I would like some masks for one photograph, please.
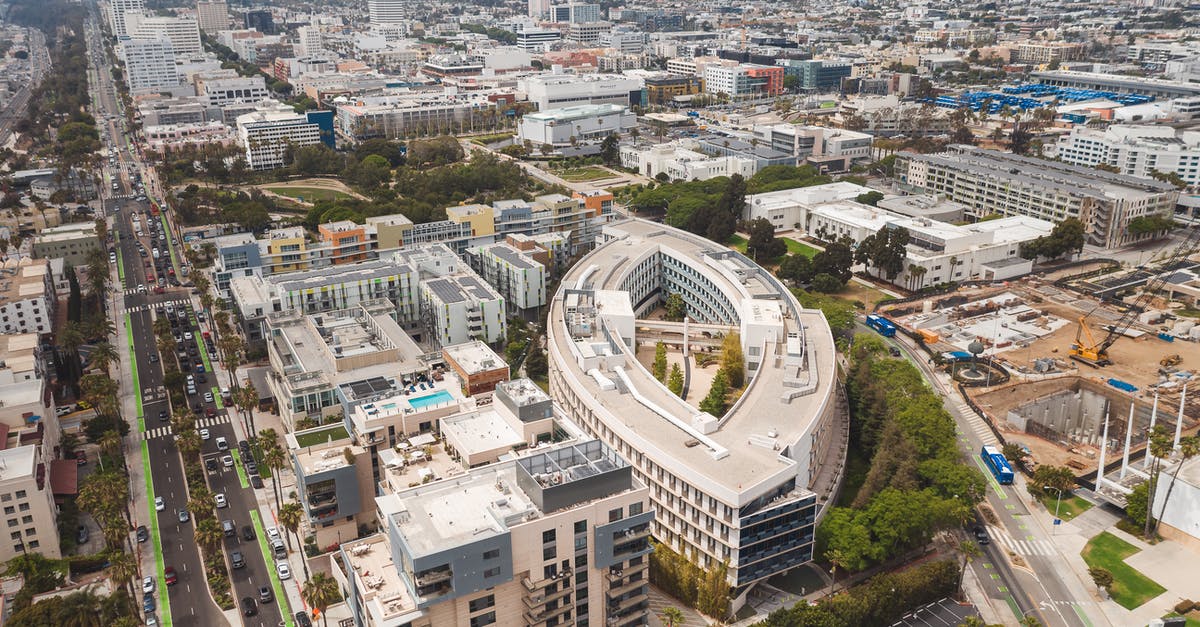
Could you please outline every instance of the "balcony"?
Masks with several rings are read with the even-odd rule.
[[[527,610],[524,614],[527,627],[534,627],[545,624],[551,618],[569,611],[573,608],[573,604],[568,604],[549,610]]]
[[[648,585],[648,580],[644,578],[628,581],[624,583],[614,583],[606,593],[607,597],[611,599],[633,591]]]
[[[422,587],[436,584],[441,582],[448,581],[452,578],[452,571],[447,568],[442,569],[425,571],[416,575],[416,579],[417,585]]]
[[[540,591],[535,592],[522,598],[528,610],[534,611],[550,602],[570,596],[573,589],[570,585],[566,585],[561,589],[553,593],[545,594]]]
[[[617,582],[636,573],[645,571],[648,567],[648,562],[644,561],[636,565],[629,565],[621,569],[614,570],[610,569],[606,574],[606,578],[610,584]]]
[[[647,597],[644,593],[619,601],[609,601],[606,605],[606,611],[610,616],[618,614],[625,610],[632,608],[640,604],[645,604],[647,601]]]

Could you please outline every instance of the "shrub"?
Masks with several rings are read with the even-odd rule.
[[[1175,605],[1173,609],[1177,614],[1184,615],[1196,608],[1196,605],[1195,601],[1184,599]]]

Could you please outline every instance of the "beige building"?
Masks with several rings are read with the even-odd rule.
[[[623,626],[648,624],[649,608],[647,595],[650,523],[655,519],[647,488],[635,480],[627,462],[600,441],[592,440],[550,447],[527,456],[477,468],[459,476],[431,482],[377,498],[378,518],[384,526],[382,533],[342,545],[330,566],[358,626],[527,625]]]
[[[48,333],[52,330],[56,303],[49,261],[22,258],[5,260],[0,266],[0,334]]]
[[[93,222],[80,222],[44,229],[35,237],[33,244],[34,257],[47,259],[62,258],[68,266],[86,265],[88,255],[91,251],[103,249]]]
[[[0,505],[3,509],[5,528],[11,539],[0,544],[0,562],[6,562],[16,556],[25,553],[37,553],[54,560],[61,556],[58,538],[55,506],[51,488],[47,461],[41,458],[40,445],[28,445],[0,451]]]

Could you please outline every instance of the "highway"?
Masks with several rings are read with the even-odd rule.
[[[159,581],[157,615],[162,625],[206,627],[231,624],[226,614],[215,604],[207,587],[203,564],[194,535],[194,519],[180,523],[178,511],[186,509],[189,498],[181,458],[167,419],[172,409],[163,386],[162,360],[180,358],[197,377],[195,363],[204,364],[206,382],[197,381],[197,394],[187,400],[197,414],[197,427],[209,430],[210,438],[203,442],[202,457],[217,456],[216,441],[221,436],[236,450],[238,438],[229,414],[222,406],[209,347],[200,337],[205,326],[197,319],[192,291],[176,279],[182,276],[183,254],[166,217],[154,217],[136,182],[146,178],[146,170],[125,131],[126,120],[113,84],[94,8],[88,30],[96,117],[104,127],[102,136],[115,159],[106,166],[107,184],[102,189],[119,238],[117,249],[121,280],[116,289],[126,318],[131,347],[131,371],[139,398],[140,413],[131,437],[142,443],[132,464],[141,464],[149,477],[146,501],[137,508],[137,524],[146,524],[152,534],[149,542],[137,546]],[[205,471],[210,490],[226,495],[229,507],[216,510],[218,520],[233,519],[240,533],[223,541],[227,565],[229,552],[237,548],[245,555],[245,568],[229,569],[239,623],[250,626],[276,627],[283,616],[277,599],[265,604],[257,603],[259,586],[269,585],[279,597],[283,590],[274,578],[274,560],[267,557],[263,523],[257,518],[257,499],[238,456],[233,469],[217,464],[215,471]],[[180,339],[177,353],[158,355],[153,328],[155,317],[168,314],[167,306],[173,311],[178,333],[193,333],[192,340]],[[255,617],[240,617],[243,597],[254,597],[258,611]],[[176,585],[165,586],[164,570],[172,566],[180,579]],[[241,528],[246,525],[256,526],[255,541],[241,540]],[[163,511],[155,511],[153,503],[156,495],[164,500]],[[141,237],[133,227],[134,216],[138,219]],[[204,401],[204,393],[211,392],[213,401]]]
[[[945,375],[935,370],[921,350],[898,335],[885,341],[899,348],[922,373],[926,380],[944,400],[944,405],[956,422],[960,446],[968,463],[978,467],[988,480],[988,488],[985,502],[997,519],[975,523],[985,526],[990,542],[980,548],[983,554],[970,565],[983,589],[997,606],[1008,606],[1017,621],[1027,615],[1035,616],[1048,627],[1093,627],[1107,623],[1102,612],[1078,586],[1072,586],[1067,578],[1076,577],[1065,565],[1055,545],[1034,520],[1025,504],[1023,477],[1018,472],[1016,484],[1002,486],[995,481],[978,458],[983,444],[996,444],[997,440],[983,420],[964,401],[956,388],[946,382]],[[874,333],[863,325],[861,332]]]

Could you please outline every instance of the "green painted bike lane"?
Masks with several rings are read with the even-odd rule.
[[[275,562],[273,553],[267,543],[264,525],[257,509],[253,509],[249,512],[256,532],[256,538],[269,572],[276,601],[280,608],[282,618],[288,627],[293,627],[294,623],[287,596],[284,591],[282,582],[278,576],[278,571],[274,566]]]
[[[176,273],[176,277],[182,281],[181,271],[182,269],[177,256],[176,249],[177,245],[171,232],[169,226],[165,213],[165,205],[159,201],[159,215],[165,237],[167,241],[167,247],[170,252],[172,263]]]
[[[145,427],[143,411],[142,396],[137,369],[135,349],[132,334],[131,316],[127,312],[125,315],[125,324],[129,346],[132,383],[133,383],[137,414],[139,433],[145,431]]]
[[[146,486],[147,504],[150,516],[150,523],[151,537],[153,541],[155,558],[157,586],[159,601],[159,621],[161,625],[168,627],[172,626],[168,588],[165,581],[165,570],[158,521],[158,513],[154,507],[154,489],[149,457],[148,442],[142,441],[142,460]]]

